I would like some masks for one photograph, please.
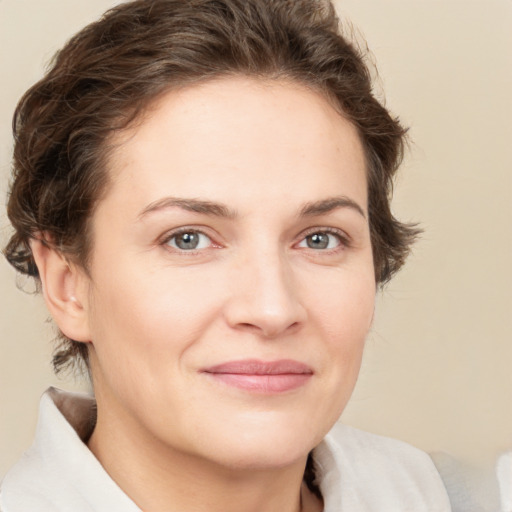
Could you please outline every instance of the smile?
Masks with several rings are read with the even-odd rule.
[[[230,386],[257,393],[268,394],[281,393],[298,388],[306,384],[313,375],[313,370],[305,364],[291,360],[283,360],[268,362],[256,360],[243,360],[224,363],[207,368],[201,371],[218,381]]]

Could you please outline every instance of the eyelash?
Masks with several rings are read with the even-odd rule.
[[[207,249],[214,248],[221,248],[221,245],[214,242],[211,236],[204,232],[204,230],[194,227],[183,227],[169,233],[160,241],[160,245],[165,246],[169,249],[178,254],[187,255],[192,255],[197,254]],[[318,249],[308,248],[315,252],[320,252],[329,254],[341,251],[352,246],[350,239],[345,232],[335,228],[321,227],[311,228],[301,235],[300,240],[293,245],[295,246],[307,240],[308,237],[317,234],[326,234],[336,237],[339,243],[337,247],[327,249]],[[210,241],[209,247],[205,248],[187,250],[171,246],[169,242],[183,234],[195,234],[207,237]]]
[[[173,231],[169,233],[160,241],[160,245],[166,246],[174,252],[178,254],[189,255],[197,254],[206,249],[207,248],[194,249],[188,250],[177,247],[173,247],[169,244],[172,240],[184,234],[194,234],[201,235],[206,237],[210,240],[210,244],[208,248],[220,248],[220,245],[214,243],[211,236],[206,233],[201,229],[193,227],[184,227]]]
[[[337,238],[339,244],[337,247],[329,249],[321,249],[323,250],[309,248],[313,251],[318,252],[329,253],[327,254],[338,252],[351,247],[351,241],[349,237],[345,232],[335,228],[325,227],[316,227],[308,230],[302,234],[299,243],[306,241],[308,237],[317,234],[324,234],[331,235]]]

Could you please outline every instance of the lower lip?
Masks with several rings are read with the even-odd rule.
[[[263,375],[247,374],[213,373],[207,373],[213,378],[229,386],[249,391],[266,394],[281,393],[299,388],[305,385],[313,375],[311,374],[267,374]]]

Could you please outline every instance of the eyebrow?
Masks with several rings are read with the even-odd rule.
[[[366,219],[366,214],[362,207],[355,201],[345,196],[335,196],[327,199],[306,203],[300,211],[300,216],[303,217],[318,216],[326,214],[340,208],[348,208],[355,211],[365,219]]]
[[[177,207],[187,211],[224,218],[233,219],[238,216],[237,211],[231,209],[223,204],[211,201],[192,198],[165,197],[150,204],[138,215],[138,221],[147,215],[168,208]],[[300,210],[299,217],[313,217],[327,214],[340,208],[348,208],[355,211],[366,219],[366,215],[362,207],[355,201],[345,196],[337,196],[325,199],[306,203]]]
[[[192,198],[186,198],[166,197],[149,204],[138,216],[138,220],[151,213],[164,209],[175,207],[177,207],[187,211],[219,217],[226,218],[234,218],[237,216],[237,212],[220,203]]]

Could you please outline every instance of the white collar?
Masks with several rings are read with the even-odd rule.
[[[82,441],[79,435],[86,436],[94,415],[95,399],[84,394],[70,393],[51,388],[41,398],[38,423],[34,443],[21,459],[7,474],[2,484],[1,508],[5,512],[54,512],[58,511],[89,512],[107,511],[112,512],[140,512],[140,510],[117,485],[110,477],[86,445]]]

